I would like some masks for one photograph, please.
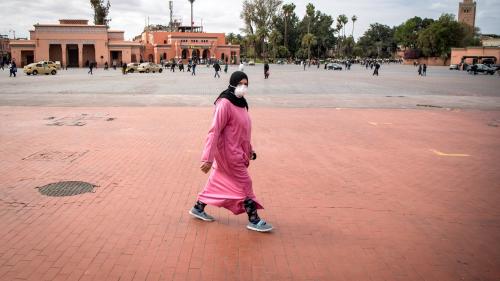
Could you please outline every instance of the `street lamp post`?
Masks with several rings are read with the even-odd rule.
[[[191,32],[193,32],[193,4],[195,0],[187,0],[190,2],[191,6]]]

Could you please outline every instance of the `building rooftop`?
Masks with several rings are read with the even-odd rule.
[[[88,25],[88,20],[82,19],[61,19],[59,20],[60,24],[69,24],[84,25]]]

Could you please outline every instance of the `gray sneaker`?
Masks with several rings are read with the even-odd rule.
[[[207,213],[203,211],[201,212],[195,208],[194,207],[189,211],[189,215],[190,214],[195,217],[204,221],[208,221],[210,222],[216,220],[211,216],[207,214]]]
[[[254,224],[250,222],[249,223],[247,226],[248,229],[259,232],[268,232],[272,230],[273,229],[272,225],[267,223],[263,220],[262,219],[256,224]]]

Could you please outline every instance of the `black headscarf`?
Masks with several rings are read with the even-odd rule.
[[[248,105],[246,100],[244,97],[238,98],[234,93],[235,89],[241,80],[246,79],[247,79],[248,82],[248,77],[244,72],[240,71],[235,71],[231,76],[230,80],[230,84],[226,90],[221,93],[215,101],[214,104],[216,104],[219,99],[224,98],[228,99],[233,105],[240,107],[245,107],[248,111]]]

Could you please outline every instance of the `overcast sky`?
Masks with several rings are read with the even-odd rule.
[[[439,0],[435,1],[427,0],[416,1],[410,0],[358,0],[344,1],[321,0],[284,0],[285,4],[292,2],[297,6],[296,11],[299,18],[303,17],[307,3],[313,3],[321,12],[329,14],[335,18],[340,14],[346,14],[349,18],[355,14],[358,18],[355,28],[355,38],[361,36],[371,23],[377,22],[391,26],[398,25],[407,19],[415,16],[436,18],[443,13],[449,13],[458,14],[458,1],[448,0]],[[8,35],[12,38],[13,34],[11,30],[15,30],[17,37],[29,37],[28,30],[33,28],[33,24],[40,23],[56,23],[59,18],[83,18],[93,22],[93,11],[88,0],[0,0],[0,11],[2,11],[2,19],[0,23],[0,34]],[[148,15],[151,24],[167,24],[169,20],[168,0],[111,0],[110,16],[112,20],[110,25],[112,29],[124,30],[126,39],[130,39],[141,32],[145,24],[145,19]],[[230,32],[239,33],[243,23],[239,17],[243,0],[196,0],[194,4],[194,11],[195,23],[200,24],[202,20],[205,32]],[[500,34],[500,0],[477,0],[476,26],[480,27],[482,34]],[[185,25],[189,25],[190,7],[188,0],[174,0],[174,17],[182,19]],[[350,32],[352,26],[350,22],[346,30]]]

